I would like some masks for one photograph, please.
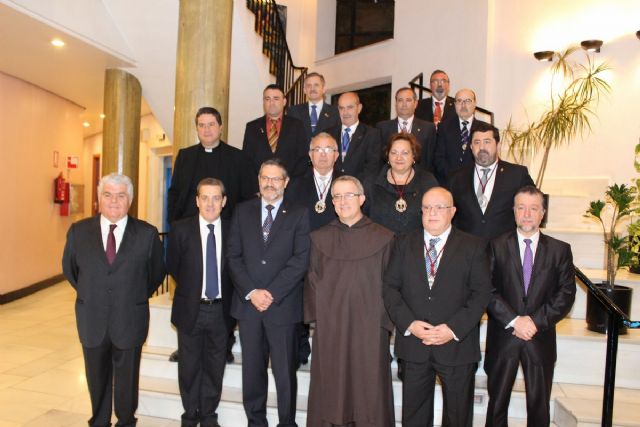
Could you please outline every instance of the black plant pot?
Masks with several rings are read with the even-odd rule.
[[[606,333],[608,318],[608,313],[596,298],[589,292],[587,295],[587,304],[586,313],[587,329],[599,333]],[[608,288],[606,284],[601,283],[597,285],[599,289],[603,291],[625,314],[629,315],[631,309],[632,293],[633,289],[625,286],[615,285],[614,289]],[[623,335],[627,333],[627,328],[620,322],[619,334]]]

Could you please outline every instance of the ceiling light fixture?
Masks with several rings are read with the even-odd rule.
[[[104,113],[102,113],[101,115],[100,113],[100,118],[103,119],[106,117]]]
[[[555,52],[553,51],[539,51],[534,53],[534,57],[539,61],[552,61]]]
[[[56,47],[63,47],[65,46],[65,42],[62,40],[58,38],[55,38],[51,40],[51,44]]]
[[[581,42],[581,45],[584,50],[591,52],[600,52],[600,49],[603,44],[603,40],[586,40]]]
[[[82,123],[83,127],[88,128],[90,125],[90,123],[86,121]]]

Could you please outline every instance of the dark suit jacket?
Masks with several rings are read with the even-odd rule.
[[[102,240],[100,226],[100,215],[73,223],[68,232],[62,262],[64,275],[77,292],[75,307],[77,326],[81,343],[85,347],[98,347],[108,333],[112,343],[122,350],[141,346],[147,337],[149,322],[149,310],[148,299],[161,283],[165,275],[162,246],[156,228],[145,222],[129,216],[120,246],[112,265],[108,264]]]
[[[470,145],[471,141],[471,137],[475,128],[481,121],[474,118],[469,131],[469,143],[464,151],[462,148],[460,123],[457,114],[452,119],[441,122],[438,128],[436,148],[434,155],[434,166],[437,180],[441,183],[446,184],[452,172],[466,165],[474,163]]]
[[[347,154],[344,162],[342,161],[341,142],[342,124],[332,128],[327,131],[336,139],[340,152],[335,168],[343,175],[349,175],[354,176],[362,181],[368,176],[377,174],[382,164],[380,133],[378,129],[371,127],[360,122],[357,127],[351,138]]]
[[[186,333],[190,333],[196,324],[202,292],[204,270],[201,237],[200,233],[199,216],[197,215],[175,222],[168,238],[167,261],[167,269],[176,282],[176,287],[172,305],[171,322],[180,330]],[[223,309],[226,318],[230,317],[230,309],[233,293],[233,287],[225,260],[230,221],[222,219],[221,264],[221,281],[220,285]]]
[[[477,199],[474,185],[475,163],[468,165],[454,172],[450,178],[449,187],[454,199],[454,204],[457,210],[453,222],[459,229],[474,235],[482,237],[488,240],[516,228],[513,208],[514,196],[519,189],[526,185],[534,185],[526,167],[500,160],[495,171],[495,180],[493,190],[487,208],[483,214]]]
[[[300,176],[308,169],[309,161],[308,155],[309,149],[309,140],[303,124],[297,119],[291,116],[283,115],[282,122],[276,152],[272,153],[268,140],[266,122],[266,116],[260,117],[252,121],[247,123],[245,131],[242,150],[250,159],[254,167],[255,172],[258,173],[261,165],[264,161],[273,158],[278,158],[284,162],[290,177]]]
[[[453,228],[442,253],[433,287],[429,290],[424,252],[424,229],[419,229],[401,236],[396,242],[384,279],[383,295],[385,307],[397,328],[395,346],[397,356],[401,359],[418,363],[427,361],[432,356],[435,361],[443,365],[452,366],[474,363],[480,360],[479,322],[490,299],[492,290],[487,242]],[[453,340],[441,346],[426,346],[414,335],[404,336],[405,332],[414,320],[422,320],[434,325],[445,323],[453,331],[460,341]]]
[[[433,173],[433,163],[436,144],[436,127],[431,123],[414,117],[411,132],[416,138],[421,147],[421,153],[420,164],[423,169]],[[391,135],[398,133],[398,118],[380,122],[375,126],[381,131],[381,153],[383,153]]]
[[[312,137],[319,133],[324,132],[331,128],[340,124],[340,119],[337,107],[334,106],[325,102],[323,104],[322,110],[318,112],[318,120],[315,132],[311,132],[311,125],[309,111],[309,104],[308,102],[299,104],[290,107],[286,110],[286,114],[299,120],[303,123],[307,136],[307,141],[310,141]]]
[[[257,192],[257,177],[248,158],[240,150],[221,141],[219,146],[221,159],[220,170],[212,171],[210,176],[224,181],[227,203],[221,215],[225,218],[230,218],[230,214],[237,203],[254,197]],[[168,191],[168,219],[170,223],[188,216],[191,216],[198,212],[195,201],[196,194],[189,191],[198,184],[191,182],[195,179],[194,174],[199,153],[202,149],[201,143],[192,146],[179,150],[174,166],[171,185]]]
[[[235,290],[231,310],[231,315],[240,320],[262,319],[273,324],[285,325],[302,322],[302,295],[303,289],[302,280],[308,267],[310,246],[308,213],[305,208],[283,201],[272,225],[267,243],[262,240],[261,199],[257,198],[240,204],[235,210],[232,223],[228,249],[228,263]],[[269,309],[259,313],[246,297],[253,289],[267,289],[272,295],[274,300]]]
[[[433,123],[433,97],[423,99],[419,100],[415,112],[416,117],[429,122]],[[447,96],[444,106],[443,111],[442,117],[442,121],[448,120],[457,116],[455,108],[455,100],[453,97]]]
[[[287,187],[285,197],[288,201],[305,207],[308,211],[310,223],[310,230],[313,231],[327,224],[337,218],[331,196],[331,184],[328,184],[326,191],[328,193],[325,202],[325,210],[322,214],[315,211],[315,206],[318,201],[318,196],[314,179],[313,168],[306,172],[304,176],[294,179]],[[335,170],[332,175],[332,182],[341,174]]]
[[[485,366],[489,365],[497,359],[506,357],[518,359],[523,348],[536,361],[548,367],[556,361],[556,334],[555,325],[568,314],[574,302],[576,290],[575,277],[571,249],[568,244],[541,233],[535,256],[532,275],[527,295],[524,294],[523,271],[516,231],[512,231],[492,240],[491,246],[495,294],[488,306],[489,321],[488,323]],[[524,341],[512,335],[513,328],[504,329],[518,315],[530,315],[538,330],[532,341]]]

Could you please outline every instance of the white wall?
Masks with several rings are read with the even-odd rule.
[[[488,60],[487,102],[496,113],[497,126],[503,127],[511,115],[518,123],[525,123],[528,112],[530,119],[535,119],[548,100],[549,63],[535,61],[531,53],[541,50],[561,51],[585,39],[602,39],[604,43],[601,53],[593,55],[594,60],[607,62],[612,68],[606,79],[612,86],[612,93],[604,98],[596,110],[598,117],[593,120],[593,133],[582,141],[573,141],[570,146],[553,150],[546,175],[551,180],[561,178],[609,177],[610,182],[628,182],[635,173],[633,169],[633,149],[640,135],[640,122],[636,106],[640,90],[640,42],[634,34],[639,28],[637,19],[640,15],[640,2],[633,0],[600,1],[596,0],[565,0],[561,2],[550,0],[531,2],[512,2],[504,0],[494,0],[495,39]],[[576,60],[584,61],[584,54],[577,51]]]

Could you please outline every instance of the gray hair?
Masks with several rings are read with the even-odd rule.
[[[129,202],[133,201],[134,193],[133,184],[130,178],[126,175],[120,174],[114,172],[104,176],[100,180],[97,189],[99,195],[103,194],[104,187],[106,184],[119,185],[125,185],[126,187],[129,198]]]
[[[360,194],[364,195],[364,189],[362,183],[355,177],[348,175],[342,175],[334,180],[332,184],[331,190],[332,190],[331,194],[333,195],[333,190],[336,184],[340,182],[350,182],[354,184],[356,186],[359,193]]]
[[[310,149],[312,148],[315,141],[324,138],[324,139],[328,139],[332,142],[336,149],[338,148],[337,142],[335,138],[333,136],[326,132],[320,132],[312,138],[309,145]]]

